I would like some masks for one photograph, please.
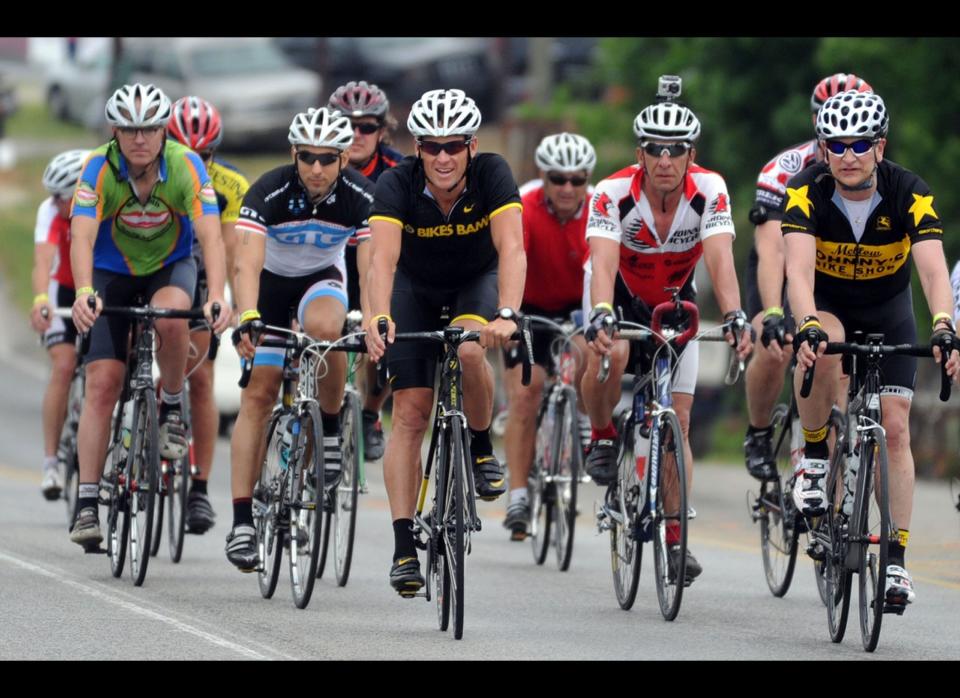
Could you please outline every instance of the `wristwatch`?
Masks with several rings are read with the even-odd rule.
[[[496,311],[496,317],[500,319],[516,322],[518,321],[518,316],[517,312],[512,309],[507,307],[503,307]]]

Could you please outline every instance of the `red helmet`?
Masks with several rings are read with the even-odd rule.
[[[206,150],[218,146],[223,137],[220,115],[216,108],[208,102],[196,96],[190,96],[179,99],[173,106],[173,112],[167,127],[169,135],[181,143],[196,151]]]
[[[855,90],[859,92],[873,92],[873,88],[864,80],[853,74],[836,73],[821,80],[815,87],[811,97],[811,110],[815,115],[820,109],[826,100],[833,96],[846,91]]]

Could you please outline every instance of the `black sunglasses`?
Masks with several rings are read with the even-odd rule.
[[[340,155],[332,153],[312,153],[308,151],[297,151],[297,159],[309,166],[313,166],[313,164],[319,162],[323,166],[331,165],[339,159]]]
[[[419,140],[418,144],[421,150],[432,156],[439,156],[441,152],[446,152],[450,155],[456,155],[464,151],[470,143],[469,139],[459,141],[455,141],[444,143],[440,143],[433,141],[429,141]]]
[[[674,158],[679,157],[687,153],[691,147],[688,143],[682,143],[667,144],[649,142],[641,144],[642,149],[649,155],[655,157],[661,157],[666,151],[670,158]]]
[[[381,129],[381,125],[377,123],[356,122],[352,122],[352,128],[364,135],[370,135],[375,133]]]
[[[572,186],[577,187],[584,186],[587,182],[587,178],[583,176],[565,176],[558,173],[551,172],[547,174],[547,178],[553,185],[562,186],[569,182]]]
[[[144,136],[149,136],[157,133],[165,127],[156,124],[155,126],[141,127],[118,127],[117,130],[121,133],[127,136],[136,136],[137,132],[142,132]]]

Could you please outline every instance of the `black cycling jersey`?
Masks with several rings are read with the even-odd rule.
[[[344,169],[332,190],[318,202],[311,202],[299,178],[296,165],[290,164],[273,169],[259,178],[245,194],[237,227],[238,232],[252,232],[268,236],[264,269],[281,276],[303,276],[334,265],[339,260],[348,240],[353,237],[361,239],[369,236],[368,218],[373,200],[374,185],[362,175],[350,168]]]
[[[400,225],[402,229],[401,251],[398,265],[418,284],[448,290],[458,288],[481,275],[497,268],[498,258],[491,236],[490,219],[510,207],[521,208],[520,195],[509,166],[501,156],[490,153],[482,153],[474,157],[468,169],[466,188],[447,217],[443,214],[436,202],[426,189],[426,179],[421,161],[415,156],[407,157],[396,167],[385,172],[378,181],[371,219],[389,220]]]
[[[823,163],[808,168],[789,181],[782,230],[784,235],[793,233],[810,234],[816,237],[816,264],[815,291],[817,296],[841,299],[847,305],[864,306],[885,303],[910,286],[910,246],[926,240],[942,240],[942,225],[934,209],[934,198],[925,182],[915,174],[885,159],[877,169],[877,186],[861,239],[857,240],[827,164]]]

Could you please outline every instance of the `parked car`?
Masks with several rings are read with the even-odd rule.
[[[267,38],[173,38],[129,38],[123,40],[124,54],[122,72],[124,81],[152,83],[164,90],[172,100],[190,94],[200,95],[218,107],[224,120],[224,147],[237,148],[269,141],[275,143],[283,138],[295,113],[320,104],[322,84],[318,74],[297,67]],[[101,127],[110,77],[111,47],[106,45],[98,52],[74,63],[64,62],[49,70],[46,86],[47,101],[54,114],[61,118],[78,121],[92,127]]]

